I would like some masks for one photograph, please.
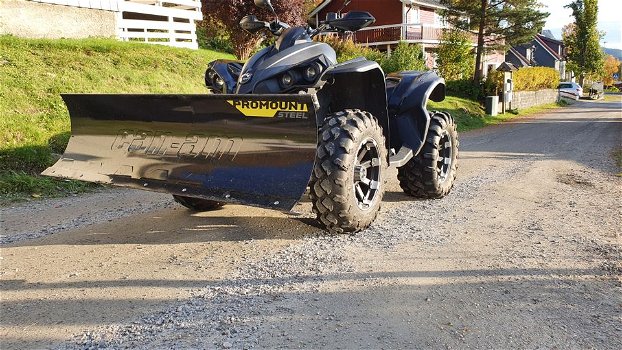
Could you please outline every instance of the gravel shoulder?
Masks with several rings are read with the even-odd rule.
[[[1,290],[0,347],[4,348],[314,348],[346,349],[357,348],[622,348],[622,241],[622,183],[609,152],[622,146],[621,101],[582,102],[567,108],[461,135],[461,156],[458,182],[449,197],[432,201],[411,200],[402,194],[392,175],[381,215],[370,229],[354,236],[328,236],[312,225],[309,202],[299,205],[300,216],[232,205],[218,211],[192,215],[165,196],[137,191],[111,190],[79,197],[40,202],[0,209],[2,229],[0,271]]]

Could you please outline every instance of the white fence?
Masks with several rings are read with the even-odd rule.
[[[196,30],[195,21],[202,19],[201,6],[200,0],[30,0],[37,2],[110,11],[117,12],[116,30],[118,39],[126,41],[136,41],[197,49]]]

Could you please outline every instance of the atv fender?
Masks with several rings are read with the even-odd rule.
[[[430,123],[430,115],[426,108],[428,99],[439,102],[445,99],[445,80],[433,72],[408,71],[391,74],[387,77],[388,111],[392,117],[390,121],[391,139],[391,148],[398,150],[403,154],[412,151],[412,155],[417,155],[424,143]],[[406,159],[400,159],[404,163],[410,158]],[[397,166],[401,166],[398,161]]]
[[[215,86],[214,85],[215,82],[209,77],[210,70],[214,72],[223,80],[224,84],[223,88],[225,93],[232,93],[236,89],[238,77],[242,68],[243,62],[239,61],[222,59],[218,59],[209,63],[207,69],[205,73],[205,83],[207,87]]]
[[[346,109],[358,109],[366,111],[372,114],[378,121],[381,126],[388,145],[390,141],[390,133],[387,109],[387,99],[385,87],[384,74],[378,63],[362,58],[351,60],[334,66],[328,69],[324,74],[321,81],[325,82],[320,95],[331,100],[327,103],[330,107],[327,112],[323,107],[318,114],[318,118],[323,118],[328,113],[340,111]],[[318,125],[321,125],[322,120],[318,120]]]

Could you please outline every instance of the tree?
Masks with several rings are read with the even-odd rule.
[[[467,77],[472,77],[475,65],[475,62],[469,33],[456,29],[445,29],[440,38],[440,42],[437,53],[437,63],[440,74],[447,80],[458,80]]]
[[[602,80],[605,86],[610,86],[614,84],[613,74],[618,73],[621,62],[612,55],[608,55],[604,61],[604,66]]]
[[[575,19],[574,25],[566,28],[568,32],[564,32],[564,43],[567,48],[567,55],[569,68],[579,75],[580,83],[583,86],[586,76],[602,74],[604,63],[604,55],[601,50],[599,42],[601,36],[597,29],[598,0],[576,0],[565,6],[573,11],[573,16]]]
[[[505,49],[510,45],[522,44],[531,41],[536,34],[540,32],[549,14],[538,10],[541,6],[536,0],[442,0],[440,1],[449,8],[443,14],[449,24],[456,28],[471,31],[477,31],[477,44],[474,77],[474,81],[479,82],[483,75],[482,59],[486,49]]]
[[[268,21],[272,20],[274,16],[268,10],[257,8],[252,0],[202,0],[202,8],[204,20],[208,25],[211,23],[221,23],[225,32],[227,33],[233,45],[234,53],[239,59],[247,59],[258,45],[265,39],[265,35],[251,34],[241,29],[238,22],[245,16],[251,14],[256,15],[259,19]],[[305,23],[305,18],[306,14],[304,11],[306,0],[272,0],[273,5],[280,21],[284,22],[290,25],[301,25]]]

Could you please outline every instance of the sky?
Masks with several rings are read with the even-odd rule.
[[[601,41],[601,45],[608,48],[622,49],[622,0],[598,0],[598,29],[607,33]],[[561,39],[561,27],[574,21],[571,10],[563,7],[573,0],[540,0],[544,6],[543,10],[550,13],[544,28],[551,30],[558,39]]]

